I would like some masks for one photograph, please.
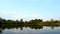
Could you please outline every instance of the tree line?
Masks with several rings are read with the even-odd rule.
[[[55,20],[51,19],[50,21],[44,21],[41,19],[34,19],[33,21],[33,19],[29,21],[23,21],[23,19],[19,20],[14,21],[16,20],[7,20],[0,17],[0,23],[1,27],[0,28],[5,29],[6,28],[10,29],[8,28],[15,28],[16,26],[16,28],[20,27],[22,30],[22,27],[29,27],[33,29],[33,28],[38,29],[43,28],[43,26],[53,26],[51,27],[56,26],[60,26],[60,20]]]

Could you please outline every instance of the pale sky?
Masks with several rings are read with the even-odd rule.
[[[60,19],[60,0],[0,0],[0,17],[7,19],[11,19],[14,20],[19,19],[17,20],[21,19],[28,20],[37,18],[38,19],[48,20],[51,19],[58,19],[56,20]]]

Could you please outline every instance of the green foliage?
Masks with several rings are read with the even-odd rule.
[[[16,27],[16,28],[20,27],[22,31],[22,27],[29,27],[33,29],[33,28],[38,29],[39,27],[39,29],[44,27],[42,26],[52,26],[53,29],[53,26],[60,26],[60,20],[55,20],[51,19],[51,21],[45,21],[45,23],[42,19],[38,19],[27,21],[23,21],[23,19],[19,20],[21,21],[17,20],[16,21],[12,20],[8,20],[0,18],[0,22],[1,26],[0,28],[4,28],[2,29],[7,28],[12,28]]]

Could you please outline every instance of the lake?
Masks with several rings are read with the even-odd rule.
[[[35,28],[25,27],[19,28],[21,27],[17,28],[12,28],[6,29],[8,28],[2,29],[0,29],[0,34],[60,34],[60,27],[53,27],[47,26],[43,26],[43,28]]]

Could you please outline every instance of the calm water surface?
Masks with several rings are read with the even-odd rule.
[[[43,28],[39,29],[29,28],[29,27],[17,28],[7,29],[1,30],[0,28],[0,34],[60,34],[60,27],[51,27],[53,28],[44,26]]]

